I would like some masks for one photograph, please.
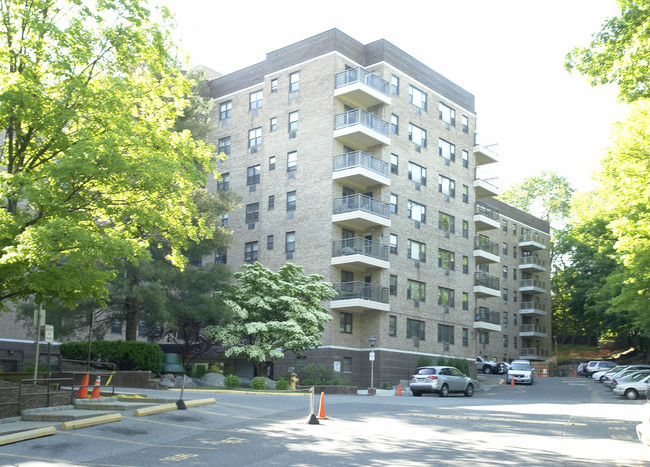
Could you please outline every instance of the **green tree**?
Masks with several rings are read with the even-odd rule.
[[[167,257],[174,265],[184,265],[183,250],[191,239],[196,241],[207,235],[205,219],[194,204],[192,194],[216,168],[209,146],[193,138],[190,131],[175,131],[178,120],[191,104],[192,81],[181,73],[165,28],[153,21],[144,1],[123,0],[88,2],[73,0],[5,0],[0,3],[0,225],[0,306],[33,296],[37,302],[58,300],[69,308],[88,298],[101,302],[107,295],[107,283],[115,276],[116,267],[126,261],[136,264],[149,258],[149,246],[165,244],[169,248]]]
[[[226,348],[225,353],[226,357],[237,356],[245,356],[254,363],[258,375],[263,375],[263,366],[266,361],[274,361],[284,357],[284,352],[290,351],[298,354],[307,349],[317,348],[325,324],[333,319],[322,306],[321,302],[333,299],[337,295],[331,284],[323,281],[323,277],[318,275],[304,275],[302,267],[287,263],[274,273],[257,262],[255,264],[243,266],[245,270],[234,274],[237,284],[224,290],[223,297],[232,308],[233,316],[232,321],[223,326],[212,326],[204,329],[202,334],[219,342]]]
[[[589,47],[577,47],[567,55],[565,65],[568,71],[576,70],[587,77],[593,86],[613,83],[619,85],[619,99],[625,102],[630,102],[644,98],[650,98],[650,36],[650,2],[646,0],[617,0],[621,11],[620,16],[609,19],[604,23],[601,30],[593,35]]]

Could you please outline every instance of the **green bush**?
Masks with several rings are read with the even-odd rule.
[[[418,359],[416,367],[431,366],[433,365],[433,361],[431,358],[422,356],[418,358]]]
[[[436,366],[451,366],[456,368],[466,375],[469,375],[469,364],[467,360],[458,358],[439,357],[436,362]]]
[[[205,375],[207,371],[206,367],[202,365],[194,367],[194,370],[191,377],[199,379]]]
[[[279,390],[287,390],[289,387],[289,383],[286,379],[282,378],[279,378],[276,382],[276,388]]]
[[[256,377],[252,379],[250,384],[252,389],[261,390],[266,389],[267,387],[266,381],[262,378],[260,377]]]
[[[324,385],[340,385],[341,381],[331,367],[321,364],[308,364],[303,366],[299,366],[296,370],[301,386]]]
[[[90,359],[93,361],[101,360],[117,364],[117,370],[126,371],[140,370],[145,371],[150,371],[154,373],[159,373],[161,368],[163,352],[160,346],[151,343],[131,341],[114,341],[96,340],[91,343]],[[73,360],[87,360],[88,354],[88,342],[71,342],[60,345],[61,358]]]
[[[225,383],[226,387],[233,388],[241,387],[240,386],[240,381],[238,376],[236,375],[226,375],[225,378]]]

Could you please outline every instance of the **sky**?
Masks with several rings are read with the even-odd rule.
[[[584,192],[594,186],[591,176],[609,143],[611,124],[625,117],[625,107],[616,101],[616,87],[591,87],[583,76],[568,73],[564,68],[565,54],[576,46],[586,46],[605,20],[620,13],[615,0],[480,0],[350,1],[277,0],[273,1],[155,0],[168,7],[176,18],[176,42],[189,56],[189,66],[204,65],[225,75],[264,60],[267,53],[335,27],[364,44],[383,38],[475,95],[479,144],[492,145],[499,157],[497,185],[503,190],[543,171],[554,171],[566,177],[574,188]]]

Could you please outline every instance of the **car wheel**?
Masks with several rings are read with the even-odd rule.
[[[484,368],[484,372],[485,374],[489,374],[493,371],[491,371],[491,367],[489,366],[485,366]]]
[[[423,394],[419,392],[412,391],[412,395],[418,397],[419,397]]]
[[[448,384],[444,384],[439,391],[439,396],[442,397],[447,397],[449,393],[449,389],[447,385]]]
[[[474,393],[474,388],[473,384],[469,383],[464,393],[465,396],[468,397],[472,397]]]
[[[533,385],[534,381],[534,378],[531,377],[530,385]]]
[[[606,376],[602,375],[599,379],[599,382],[603,383],[602,382],[604,381],[604,377]]]
[[[638,398],[638,393],[635,389],[631,388],[630,388],[625,391],[624,396],[629,400],[634,400]]]

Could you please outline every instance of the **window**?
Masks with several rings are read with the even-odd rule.
[[[517,225],[513,223],[513,229],[512,231],[514,236],[518,235],[517,234]]]
[[[449,107],[442,103],[439,103],[439,118],[448,125],[455,126],[455,110]]]
[[[395,95],[399,95],[399,79],[396,75],[392,75],[391,80],[391,93]]]
[[[285,251],[288,252],[294,252],[295,250],[295,232],[288,232],[286,233],[285,244]]]
[[[504,242],[502,245],[502,253],[504,257],[507,257],[508,253],[508,244]]]
[[[442,139],[439,139],[439,156],[443,157],[446,161],[455,161],[455,145],[452,144]]]
[[[287,154],[287,172],[291,172],[296,171],[297,167],[297,151],[292,151]]]
[[[442,249],[438,249],[438,267],[449,270],[455,270],[455,255],[453,252]]]
[[[468,151],[464,150],[462,152],[462,165],[464,168],[468,168],[469,166],[469,158]]]
[[[223,251],[219,251],[215,253],[215,265],[223,264],[227,264],[227,250],[224,249]]]
[[[426,299],[426,284],[422,282],[412,280],[408,279],[407,282],[407,299],[411,299],[424,302]]]
[[[479,343],[489,345],[489,332],[483,331],[479,331]]]
[[[427,172],[426,168],[414,163],[410,162],[408,164],[408,179],[413,181],[421,185],[426,185]]]
[[[455,220],[454,216],[452,216],[443,212],[439,212],[439,217],[438,228],[446,232],[451,233],[455,233]]]
[[[397,294],[397,276],[395,275],[390,275],[390,282],[389,291],[390,295],[396,296]]]
[[[346,373],[352,373],[352,358],[350,357],[343,357],[343,372]]]
[[[506,279],[508,278],[508,266],[503,266],[503,278]]]
[[[274,247],[274,236],[272,235],[268,235],[267,238],[267,248],[268,250],[272,250]]]
[[[229,173],[222,173],[219,178],[217,182],[217,190],[220,191],[228,191],[229,189]]]
[[[517,336],[513,336],[513,345],[514,349],[517,349]]]
[[[268,210],[273,210],[274,208],[275,200],[275,196],[273,195],[269,195],[268,200]]]
[[[508,327],[508,313],[506,312],[502,312],[503,320],[503,327],[506,328]]]
[[[466,347],[468,346],[468,337],[469,335],[468,328],[462,328],[462,345]]]
[[[274,93],[278,91],[278,79],[276,78],[271,80],[271,92]]]
[[[390,213],[397,214],[398,195],[391,193],[390,198]]]
[[[513,257],[516,258],[517,258],[517,247],[513,245]]]
[[[508,231],[508,221],[506,220],[502,220],[502,226],[503,234],[506,235],[507,235]]]
[[[397,115],[393,114],[391,114],[391,131],[393,134],[397,134],[399,133],[398,129],[399,125],[399,118]]]
[[[289,90],[290,94],[295,92],[296,94],[299,89],[300,78],[300,74],[299,72],[295,72],[290,74],[289,85]]]
[[[508,289],[504,288],[503,291],[503,298],[504,302],[508,302]]]
[[[468,270],[469,260],[468,256],[463,256],[462,261],[462,271],[464,274],[468,274]]]
[[[412,219],[418,222],[426,223],[426,207],[418,203],[408,200],[408,218]]]
[[[469,309],[469,295],[467,292],[463,292],[462,295],[462,309],[466,311]]]
[[[438,304],[447,307],[451,307],[451,308],[455,307],[454,290],[442,287],[438,287]]]
[[[469,125],[468,117],[464,115],[462,117],[462,130],[464,133],[468,133]]]
[[[452,345],[454,344],[454,327],[446,325],[438,324],[438,343],[444,343]]]
[[[257,165],[256,166],[248,167],[247,170],[247,186],[258,184],[260,183],[260,167],[261,166]]]
[[[248,262],[253,262],[257,260],[258,258],[258,242],[256,241],[254,242],[249,242],[245,244],[245,261]]]
[[[259,219],[259,203],[253,203],[246,206],[246,223],[248,224],[252,224],[258,221]]]
[[[219,226],[224,227],[228,226],[229,216],[228,214],[223,214],[218,216],[219,220],[220,218],[219,225]]]
[[[219,139],[219,152],[228,155],[230,154],[231,146],[231,141],[230,137],[227,137]]]
[[[262,137],[262,132],[261,128],[254,128],[256,129],[249,130],[249,148],[255,148],[261,145]]]
[[[518,323],[518,316],[517,314],[513,314],[513,323],[516,327]]]
[[[409,85],[409,102],[413,104],[420,110],[427,111],[427,94],[411,85]]]
[[[467,185],[463,185],[462,188],[462,200],[464,203],[468,203],[469,197],[469,188]]]
[[[269,159],[269,171],[275,170],[276,164],[276,156],[270,156]]]
[[[391,158],[390,159],[391,163],[391,167],[390,169],[392,174],[398,174],[398,155],[394,154],[391,154]]]
[[[353,316],[351,313],[347,313],[341,312],[340,315],[340,331],[341,333],[352,334],[352,328]]]
[[[427,138],[426,134],[428,133],[423,129],[409,122],[409,140],[416,144],[418,146],[422,147],[426,147]]]
[[[273,132],[277,130],[277,117],[272,117],[270,120],[270,132]]]
[[[406,337],[410,339],[425,340],[425,322],[423,321],[415,320],[411,319],[407,319],[407,335]]]
[[[300,112],[297,111],[289,113],[289,122],[288,131],[291,132],[296,132],[298,129],[299,113]]]
[[[118,319],[114,321],[113,322],[111,326],[111,334],[122,334],[122,321]]]
[[[452,198],[455,198],[455,181],[439,174],[439,192],[443,194]]]
[[[296,209],[296,191],[290,191],[292,192],[287,192],[287,197],[286,210],[289,211],[295,211]]]
[[[513,269],[513,280],[517,280],[517,269]]]
[[[426,262],[426,244],[411,240],[407,240],[407,257],[413,259],[417,261]]]
[[[464,238],[469,238],[469,223],[467,220],[463,220],[462,223],[462,234]]]
[[[232,115],[232,101],[226,101],[228,102],[221,103],[220,106],[220,120],[225,120],[229,119]]]
[[[260,108],[262,108],[262,91],[260,90],[258,91],[252,92],[250,95],[250,110],[256,110]]]
[[[390,234],[389,241],[389,249],[390,253],[395,254],[397,254],[397,244],[398,236],[394,234]]]
[[[389,328],[388,335],[391,336],[397,336],[397,317],[393,315],[389,316]]]

